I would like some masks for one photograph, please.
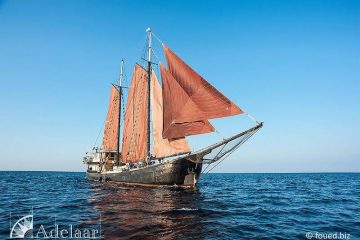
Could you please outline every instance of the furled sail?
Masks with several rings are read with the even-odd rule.
[[[169,72],[161,63],[160,65],[163,89],[163,137],[168,139],[179,138],[186,136],[211,132],[215,130],[209,122],[208,122],[206,117],[189,96]]]
[[[162,137],[163,123],[163,102],[162,89],[153,70],[151,77],[151,96],[152,112],[153,134],[153,156],[159,158],[176,154],[189,152],[191,151],[187,141],[185,138],[171,139],[165,139]]]
[[[112,85],[110,93],[110,100],[107,114],[105,124],[103,139],[103,150],[108,151],[114,151],[117,149],[118,137],[119,125],[118,127],[119,107],[119,90],[113,85]]]
[[[122,162],[136,162],[140,160],[144,160],[146,158],[147,142],[147,94],[147,81],[148,75],[146,70],[140,66],[136,64],[132,78],[131,83],[129,90],[127,103],[125,113],[123,136],[122,153]]]
[[[182,60],[163,43],[163,47],[169,71],[174,78],[197,106],[203,113],[207,119],[217,118],[235,115],[243,113],[243,111],[215,88],[204,79]]]

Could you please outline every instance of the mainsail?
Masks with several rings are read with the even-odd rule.
[[[207,121],[206,117],[203,113],[192,100],[189,96],[169,72],[165,68],[161,63],[160,65],[162,79],[163,91],[163,116],[164,122],[163,133],[163,137],[169,139],[176,138],[180,138],[186,136],[210,132],[215,131],[211,124]]]
[[[187,141],[185,138],[173,139],[165,139],[162,137],[163,125],[163,99],[162,90],[154,71],[152,71],[151,78],[151,96],[152,112],[153,134],[153,157],[159,158],[177,154],[182,153],[189,152],[191,151]]]
[[[243,113],[243,111],[203,78],[197,73],[173,52],[163,43],[163,47],[169,71],[174,78],[197,106],[203,113],[205,115],[206,119],[210,119],[224,117],[235,115]]]
[[[119,107],[119,91],[113,84],[111,87],[110,96],[110,100],[107,114],[105,124],[103,140],[103,149],[106,151],[114,151],[117,149],[118,137],[119,125],[118,127]]]
[[[125,114],[123,135],[122,152],[122,162],[136,162],[140,160],[145,160],[147,153],[146,154],[147,147],[147,126],[146,122],[147,114],[147,84],[147,79],[148,75],[146,70],[136,63],[129,91]]]

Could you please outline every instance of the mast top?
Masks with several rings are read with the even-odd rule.
[[[123,70],[124,66],[124,59],[121,59],[120,71],[119,82],[120,89],[122,87],[123,75],[124,75],[123,71],[124,72]]]
[[[146,31],[148,34],[148,60],[147,58],[148,63],[150,63],[148,67],[149,67],[148,71],[149,69],[149,73],[150,75],[150,71],[149,68],[150,70],[151,64],[151,59],[152,43],[152,32],[150,26]]]

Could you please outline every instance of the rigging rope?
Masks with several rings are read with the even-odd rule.
[[[155,54],[154,46],[151,50],[153,54],[156,58],[158,61],[159,63],[160,61],[160,60],[156,53]],[[157,64],[156,63],[156,65],[157,65]]]
[[[219,155],[223,154],[222,155],[219,159],[220,160],[215,160],[214,164],[216,162],[217,162],[214,166],[210,165],[214,163],[211,163],[201,172],[205,175],[211,171],[223,161],[226,159],[235,151],[252,136],[260,129],[258,128],[242,137],[242,139],[234,146],[231,149],[224,153],[221,153],[221,152],[225,147],[224,145],[222,148],[213,159],[216,159]],[[211,166],[212,166],[207,172],[206,170]],[[228,143],[224,144],[227,145]]]
[[[163,43],[163,42],[153,31],[152,34],[162,45]]]
[[[102,131],[104,127],[106,122],[106,117],[105,120],[104,120],[102,125],[99,130],[97,137],[93,146],[93,148],[95,148],[98,140]]]

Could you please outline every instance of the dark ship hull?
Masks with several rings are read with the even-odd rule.
[[[109,181],[113,182],[133,185],[154,186],[164,186],[162,185],[170,186],[195,187],[196,184],[200,176],[202,168],[202,163],[196,163],[187,159],[186,157],[179,159],[152,165],[146,167],[127,170],[116,172],[112,171],[103,173],[98,173],[90,171],[87,172],[87,177],[89,180],[102,181]]]

